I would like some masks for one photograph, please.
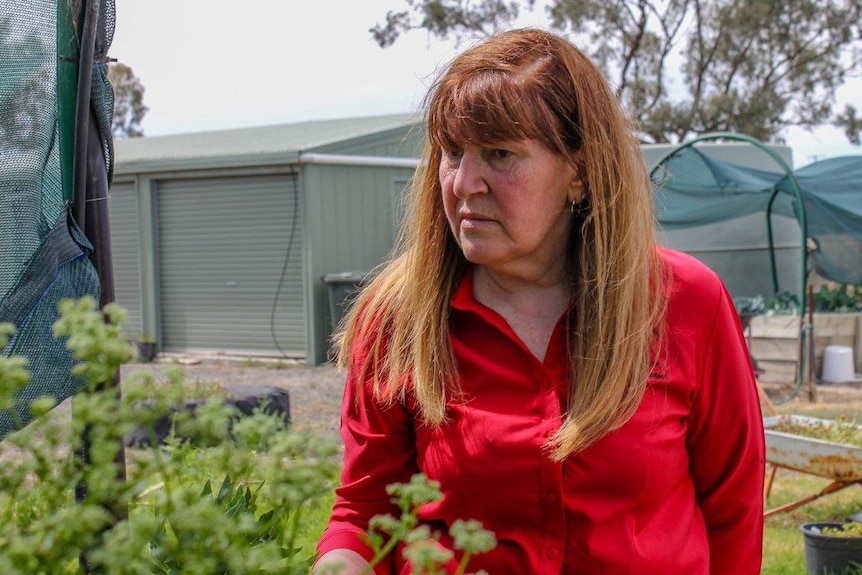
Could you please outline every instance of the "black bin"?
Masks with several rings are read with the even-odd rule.
[[[358,294],[359,290],[365,285],[368,273],[360,272],[343,272],[339,273],[326,274],[322,279],[327,286],[331,328],[331,332],[335,330],[350,307]]]

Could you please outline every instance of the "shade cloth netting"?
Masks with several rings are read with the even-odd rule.
[[[796,202],[790,175],[738,166],[710,157],[693,146],[683,149],[666,160],[652,173],[656,197],[656,212],[659,225],[665,230],[679,230],[733,219],[759,212],[766,212],[773,192],[778,192],[771,213],[798,219],[795,208]],[[808,246],[813,247],[808,256],[809,268],[828,280],[851,285],[862,285],[862,156],[848,156],[823,160],[795,170],[793,174],[801,192],[807,226]]]
[[[78,62],[58,47],[58,20],[64,25],[63,9],[72,16],[64,20],[75,35],[82,2],[78,0],[0,0],[0,322],[11,322],[17,328],[2,354],[25,356],[33,379],[17,393],[15,407],[0,411],[0,438],[32,420],[28,404],[39,396],[53,396],[59,402],[79,391],[82,384],[68,373],[74,362],[62,341],[52,337],[52,326],[58,316],[58,302],[63,298],[91,295],[99,299],[99,277],[88,257],[93,248],[70,216],[71,186],[64,184],[63,170],[71,170],[69,156],[63,153],[62,135],[75,125],[62,127],[60,108],[68,90],[58,86],[59,70],[71,64],[76,71]],[[113,94],[107,79],[106,54],[114,31],[114,0],[102,0],[96,38],[91,97],[110,174],[111,151],[110,134]]]

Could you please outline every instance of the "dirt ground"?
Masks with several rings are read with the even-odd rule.
[[[146,370],[153,372],[158,379],[166,379],[166,370],[181,369],[185,374],[185,381],[191,386],[198,385],[204,387],[217,385],[231,390],[254,387],[273,387],[287,390],[290,395],[291,418],[295,428],[338,436],[340,406],[345,378],[333,365],[309,366],[294,362],[244,359],[177,356],[164,358],[149,364],[130,364],[123,367],[121,376],[124,380],[136,372]],[[777,412],[806,414],[822,417],[832,417],[843,413],[862,422],[862,383],[843,385],[817,385],[817,402],[809,402],[806,389],[800,389],[795,396],[791,385],[764,384],[763,388]],[[71,411],[68,399],[49,415],[53,418],[69,418]],[[9,455],[0,449],[0,462]],[[770,407],[764,404],[764,414],[768,416]]]
[[[852,382],[844,384],[821,383],[815,384],[813,401],[807,386],[799,388],[791,384],[760,384],[770,401],[770,405],[763,403],[764,415],[769,415],[770,408],[774,408],[778,413],[792,413],[807,414],[830,417],[840,414],[844,414],[862,422],[862,382]]]

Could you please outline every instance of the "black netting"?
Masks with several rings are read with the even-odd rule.
[[[0,438],[29,421],[28,403],[39,396],[50,395],[61,401],[78,391],[81,383],[70,376],[69,369],[74,363],[63,342],[54,338],[52,332],[59,301],[65,297],[99,296],[98,276],[89,258],[92,248],[72,220],[66,198],[72,196],[69,189],[64,195],[62,170],[71,169],[69,154],[61,154],[60,102],[63,96],[58,88],[58,0],[0,0],[0,208],[0,322],[12,322],[18,329],[3,351],[4,355],[20,355],[27,358],[33,379],[17,396],[18,407],[13,411],[0,412]],[[110,173],[113,159],[110,138],[113,95],[106,78],[105,59],[114,31],[114,0],[102,0],[92,87],[92,104],[102,136],[106,164]]]
[[[113,0],[102,0],[99,16],[99,23],[95,46],[91,95],[91,102],[102,138],[108,181],[112,179],[114,153],[111,127],[114,104],[114,93],[108,78],[108,52],[113,38],[115,27],[115,8]]]

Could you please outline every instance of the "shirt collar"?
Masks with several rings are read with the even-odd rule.
[[[483,304],[474,297],[473,286],[474,288],[474,276],[475,266],[470,265],[465,272],[454,294],[450,305],[453,310],[463,313],[470,313],[474,314],[489,324],[494,326],[499,330],[508,334],[513,340],[517,338],[511,328],[503,317],[499,313]]]
[[[456,289],[451,302],[451,307],[456,310],[463,311],[479,311],[483,306],[473,297],[473,280],[474,266],[470,265],[465,271],[459,284]]]

